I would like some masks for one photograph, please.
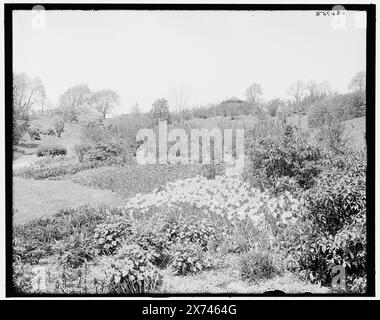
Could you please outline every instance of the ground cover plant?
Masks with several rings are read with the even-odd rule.
[[[187,165],[163,165],[155,164],[142,166],[134,164],[136,165],[126,165],[122,167],[104,167],[96,168],[77,173],[71,177],[71,180],[82,185],[103,189],[112,190],[125,197],[133,196],[138,193],[143,193],[151,191],[164,185],[168,182],[195,176],[201,168],[199,166]]]
[[[80,171],[88,169],[93,167],[93,165],[84,163],[78,163],[74,158],[62,156],[50,157],[52,156],[44,156],[39,160],[35,161],[31,164],[14,170],[14,176],[29,179],[34,179],[38,180],[47,179],[55,179],[63,176],[68,175],[74,174]]]

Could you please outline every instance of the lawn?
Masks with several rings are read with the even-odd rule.
[[[85,204],[96,205],[100,203],[116,205],[122,205],[123,201],[120,197],[110,191],[102,190],[96,190],[68,181],[35,180],[18,178],[13,178],[13,185],[14,223],[20,223],[33,218],[37,218],[43,216],[49,216],[54,214],[61,209],[71,207],[76,207]]]

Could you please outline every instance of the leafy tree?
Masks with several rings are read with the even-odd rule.
[[[59,101],[59,106],[61,110],[63,117],[65,121],[76,121],[80,107],[85,105],[89,103],[91,95],[90,90],[86,84],[81,84],[72,87],[68,89],[60,96]]]
[[[366,89],[366,75],[365,71],[361,71],[356,74],[355,75],[352,79],[349,86],[349,89],[355,91],[353,92],[365,93]]]
[[[160,120],[161,121],[168,121],[169,124],[170,122],[170,115],[168,103],[167,99],[163,98],[159,99],[157,99],[153,104],[153,106],[150,112],[151,118],[154,124],[158,124]]]
[[[105,89],[94,93],[91,98],[91,101],[97,111],[101,113],[101,114],[104,120],[105,119],[107,115],[115,106],[119,101],[119,97],[115,91],[109,89]]]

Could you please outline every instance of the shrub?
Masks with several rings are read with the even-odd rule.
[[[204,177],[208,179],[215,179],[216,176],[224,175],[225,171],[225,168],[223,164],[219,164],[211,163],[209,164],[203,164],[200,169],[200,174]]]
[[[78,156],[79,163],[80,162],[92,163],[96,166],[104,165],[108,165],[126,162],[126,156],[123,152],[123,147],[121,142],[115,141],[102,141],[92,144],[82,144],[76,145],[75,150]]]
[[[64,146],[58,145],[48,145],[44,146],[41,146],[37,151],[37,156],[41,157],[45,156],[49,156],[66,155],[67,151],[67,150]]]
[[[61,137],[61,135],[64,131],[64,128],[65,124],[63,120],[61,119],[56,119],[54,123],[55,131],[58,137]]]
[[[342,154],[346,147],[345,128],[343,123],[339,121],[335,120],[325,122],[327,123],[321,127],[318,136],[318,138],[326,148],[332,151],[337,154]]]
[[[361,117],[366,115],[366,106],[365,95],[358,93],[349,93],[351,94],[340,95],[340,94],[320,99],[310,105],[308,112],[308,123],[310,127],[319,127],[325,125],[329,121],[333,119],[343,121],[352,119],[357,117]]]
[[[320,176],[315,187],[306,194],[307,203],[307,207],[313,219],[314,224],[320,228],[327,231],[331,234],[335,233],[339,230],[353,217],[358,214],[363,214],[366,209],[366,182],[364,169],[357,166],[345,171],[337,170],[333,168],[328,170]]]
[[[53,163],[48,165],[42,166],[36,164],[21,168],[14,171],[14,176],[16,176],[28,179],[34,179],[38,180],[47,179],[55,179],[62,176],[67,175],[71,175],[79,172],[85,170],[89,169],[93,167],[91,164],[86,164],[66,162],[57,163]]]
[[[121,244],[131,233],[131,223],[129,219],[123,216],[112,215],[105,220],[101,223],[95,228],[94,235],[95,245],[97,249],[99,254],[103,254],[108,255],[113,254]]]
[[[52,135],[52,136],[56,135],[56,134],[53,128],[48,128],[43,131],[42,132],[43,135]]]
[[[280,273],[281,268],[277,264],[274,255],[268,252],[264,252],[260,250],[253,250],[253,249],[243,254],[240,258],[240,273],[243,279],[251,281],[255,281],[263,279],[269,279],[275,275]]]
[[[109,165],[130,163],[134,161],[134,157],[139,146],[139,144],[136,140],[136,136],[138,125],[131,123],[132,128],[126,129],[118,124],[116,125],[110,124],[106,126],[97,126],[93,124],[88,125],[81,130],[80,143],[75,146],[76,153],[80,162],[89,162],[94,163],[98,166],[103,165]]]
[[[152,108],[150,111],[150,116],[151,120],[154,125],[159,123],[161,121],[167,121],[169,124],[171,122],[169,108],[167,99],[161,98],[161,99],[157,99],[153,104]]]
[[[343,265],[346,271],[348,288],[355,290],[355,281],[365,276],[366,270],[366,183],[365,166],[361,162],[360,158],[345,156],[344,164],[338,159],[323,173],[317,183],[306,195],[308,213],[302,233],[298,254],[300,265],[309,279],[316,281],[320,281],[325,285],[331,283],[332,269],[335,265]]]
[[[42,139],[40,137],[40,133],[41,133],[39,128],[30,126],[28,129],[28,133],[30,137],[31,140],[38,140]]]
[[[27,264],[20,263],[20,261],[16,261],[14,262],[13,263],[13,271],[12,282],[14,288],[16,292],[20,293],[24,293],[31,292],[33,288],[32,283],[32,279],[33,279],[35,275],[31,268],[31,266]]]
[[[183,243],[179,242],[172,247],[173,259],[171,265],[175,275],[185,275],[199,272],[206,269],[212,267],[211,261],[205,258],[204,252],[202,248],[199,244],[191,243]]]
[[[201,248],[206,249],[209,241],[216,238],[218,231],[216,227],[211,223],[204,219],[197,221],[193,218],[180,218],[176,217],[178,218],[174,220],[174,218],[168,220],[164,227],[164,231],[172,243],[177,243],[177,242],[185,244],[187,243],[189,244],[193,243],[201,246]]]
[[[148,293],[152,292],[160,285],[161,277],[156,269],[151,262],[151,257],[150,253],[142,249],[137,245],[133,244],[131,245],[125,245],[118,251],[117,255],[103,258],[101,263],[104,276],[100,279],[108,288],[110,293],[125,294]]]
[[[284,125],[283,134],[279,139],[271,138],[272,137],[260,139],[257,144],[252,144],[248,149],[248,154],[250,162],[249,167],[245,170],[244,175],[245,179],[249,181],[251,185],[262,190],[276,188],[277,179],[283,177],[293,178],[301,188],[307,189],[312,186],[316,178],[321,171],[319,162],[322,158],[322,153],[320,149],[308,144],[304,138],[295,136],[295,127],[291,125]]]
[[[172,257],[170,251],[170,247],[172,244],[170,237],[170,232],[166,228],[168,224],[168,218],[159,214],[154,214],[152,217],[146,220],[136,221],[135,227],[133,231],[133,235],[130,237],[129,241],[137,244],[144,250],[148,251],[152,257],[152,262],[155,266],[160,267],[166,267]]]
[[[13,120],[13,145],[16,145],[20,142],[19,141],[27,131],[27,130],[29,126],[29,120],[17,119],[16,120],[14,115]]]
[[[61,240],[55,242],[52,247],[52,251],[59,256],[58,262],[63,265],[68,266],[72,268],[77,268],[89,261],[93,259],[95,255],[95,251],[93,247],[91,239],[86,233],[81,232],[75,233]]]

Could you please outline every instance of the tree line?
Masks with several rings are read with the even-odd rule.
[[[268,101],[263,100],[263,89],[259,83],[253,82],[245,91],[245,100],[235,98],[204,106],[190,107],[190,97],[182,87],[174,92],[174,102],[170,109],[167,98],[159,98],[152,104],[152,108],[145,115],[149,117],[154,124],[161,120],[165,120],[169,122],[184,121],[194,118],[207,118],[215,116],[232,117],[243,115],[261,116],[266,115],[275,116],[281,114],[308,114],[313,107],[318,106],[317,102],[337,97],[345,103],[350,105],[349,108],[357,108],[353,111],[356,116],[363,116],[362,107],[365,103],[366,78],[365,71],[357,73],[352,79],[349,86],[350,95],[340,95],[332,90],[330,85],[327,81],[317,82],[312,80],[307,82],[298,81],[289,87],[288,91],[289,99],[274,98]],[[39,77],[31,77],[24,73],[19,74],[13,73],[13,133],[15,143],[27,130],[32,112],[38,110],[41,115],[48,113],[58,117],[65,122],[77,122],[80,115],[84,115],[88,119],[92,114],[92,119],[101,122],[109,115],[112,109],[120,103],[119,95],[113,90],[107,89],[92,92],[87,84],[81,84],[70,87],[60,95],[57,106],[47,100],[45,87]],[[143,115],[137,102],[130,110],[129,115],[135,117]]]

